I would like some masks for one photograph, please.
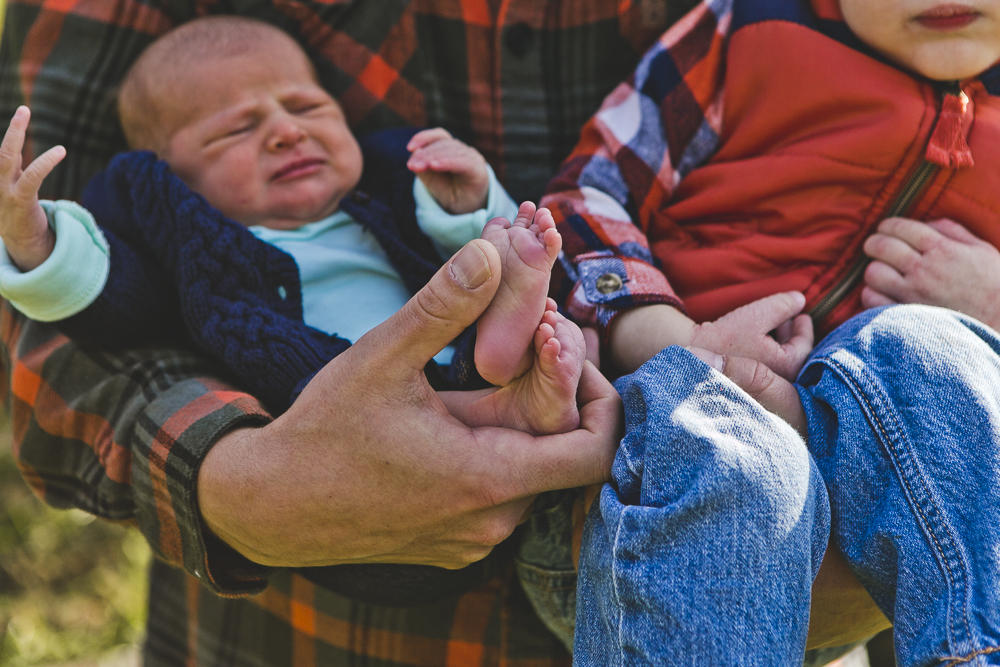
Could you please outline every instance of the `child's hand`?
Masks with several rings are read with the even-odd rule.
[[[734,310],[712,322],[706,322],[696,326],[689,345],[721,354],[752,359],[764,364],[779,375],[790,381],[794,381],[813,348],[814,335],[811,317],[801,314],[806,298],[799,292],[787,292],[766,297]],[[773,331],[776,337],[769,335]]]
[[[63,158],[67,151],[61,146],[55,146],[44,153],[22,171],[22,149],[30,112],[27,107],[21,106],[16,111],[0,146],[0,236],[3,240],[11,260],[23,271],[34,269],[48,258],[54,246],[55,238],[49,227],[47,217],[38,200],[38,191],[43,180]]]
[[[997,329],[1000,325],[1000,252],[989,243],[975,236],[963,226],[951,220],[941,220],[925,223],[903,218],[890,218],[881,223],[877,232],[865,241],[864,251],[875,260],[866,269],[864,287],[861,297],[863,305],[867,308],[896,303],[916,303],[946,307],[974,317]]]
[[[712,322],[696,324],[676,309],[662,304],[641,307],[619,315],[612,323],[609,340],[609,350],[619,371],[632,372],[666,346],[675,345],[701,348],[720,354],[749,358],[761,362],[786,379],[794,379],[813,347],[813,332],[811,318],[800,314],[805,304],[805,298],[800,292],[774,294],[737,309]],[[777,340],[768,334],[775,330]]]
[[[416,174],[433,197],[448,212],[454,214],[469,213],[485,207],[489,188],[489,179],[485,160],[479,152],[453,137],[443,128],[420,131],[408,142],[407,149],[413,152],[406,166]]]

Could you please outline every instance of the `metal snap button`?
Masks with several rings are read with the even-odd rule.
[[[279,286],[277,290],[278,295],[281,300],[286,300],[287,298],[287,291],[285,287],[283,286]]]
[[[619,291],[623,286],[622,278],[617,273],[606,273],[598,278],[596,282],[596,289],[601,293],[607,295]]]

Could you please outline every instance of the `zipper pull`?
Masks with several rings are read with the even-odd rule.
[[[955,169],[974,166],[972,154],[966,140],[967,129],[972,125],[965,122],[969,109],[969,98],[958,85],[953,85],[942,94],[942,108],[928,144],[925,157],[929,161],[942,167]]]

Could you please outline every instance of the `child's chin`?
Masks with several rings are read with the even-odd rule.
[[[914,55],[911,62],[902,65],[929,79],[937,81],[948,81],[965,80],[978,76],[988,69],[1000,59],[1000,48],[988,48],[976,42],[954,40],[926,46]]]
[[[284,197],[269,208],[279,215],[283,215],[306,222],[315,222],[327,217],[337,210],[342,195],[325,192],[320,193],[304,191],[297,197]]]

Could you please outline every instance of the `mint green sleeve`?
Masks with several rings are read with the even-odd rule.
[[[36,321],[47,322],[62,320],[78,313],[94,302],[104,287],[110,270],[109,245],[90,212],[72,201],[41,201],[55,235],[55,245],[52,254],[40,265],[31,271],[23,272],[14,265],[0,240],[0,295],[26,316]]]
[[[416,216],[418,224],[423,232],[433,240],[441,256],[447,258],[470,241],[480,237],[483,229],[488,221],[497,217],[503,217],[513,221],[517,212],[517,206],[496,178],[492,169],[487,165],[489,177],[489,188],[486,207],[467,214],[452,215],[443,209],[425,187],[419,178],[414,179],[414,196],[416,203]]]

